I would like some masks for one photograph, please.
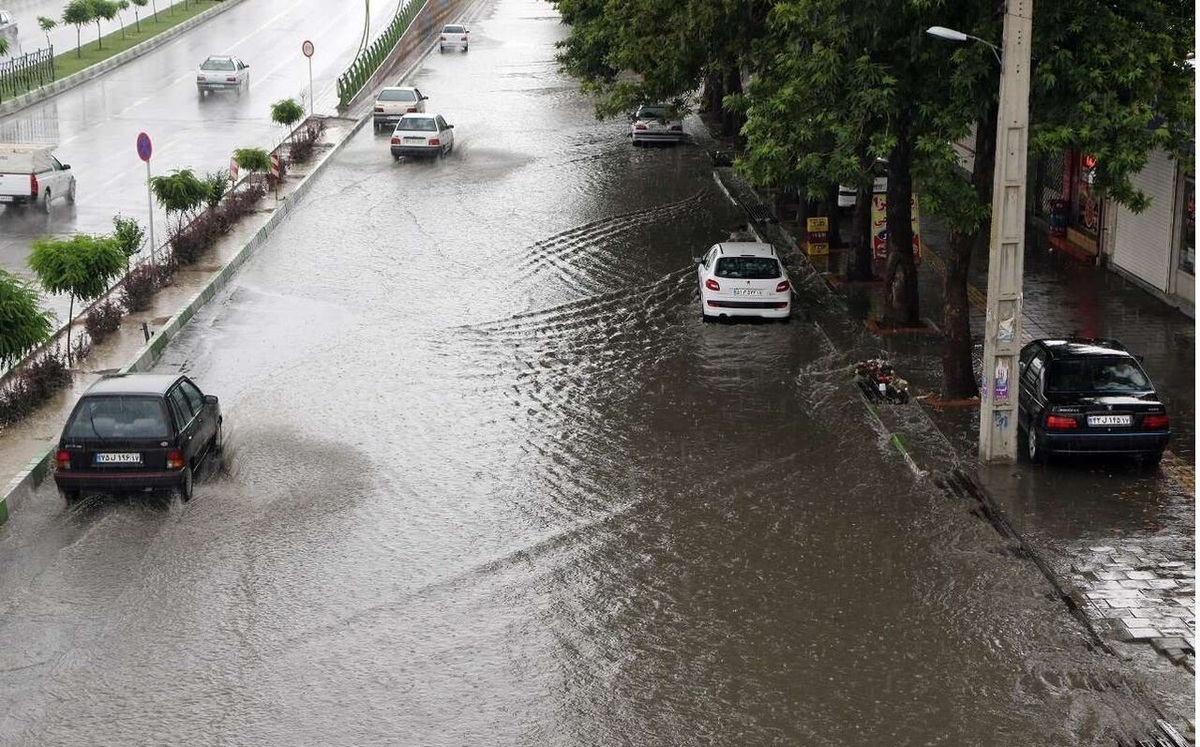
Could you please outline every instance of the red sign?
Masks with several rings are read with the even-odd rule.
[[[137,137],[136,146],[139,158],[145,162],[149,162],[152,155],[152,144],[149,136],[144,132],[140,132]]]
[[[312,42],[306,39],[302,44],[302,52],[306,57],[311,58],[314,52],[314,46]]]
[[[280,163],[278,154],[270,154],[270,167],[271,175],[276,179],[280,179]]]

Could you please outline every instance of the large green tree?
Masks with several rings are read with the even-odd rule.
[[[51,337],[53,313],[41,309],[39,293],[32,285],[3,270],[0,270],[0,366],[7,367],[14,364],[30,351],[36,348]]]
[[[69,239],[40,238],[34,241],[28,263],[43,287],[51,293],[67,293],[70,297],[67,334],[68,365],[70,362],[70,340],[74,301],[78,299],[86,301],[98,298],[107,292],[112,282],[125,271],[126,257],[116,240],[110,237],[101,237],[78,234]]]
[[[63,9],[62,20],[65,24],[75,25],[77,32],[77,56],[82,57],[81,44],[81,26],[94,20],[94,10],[90,0],[73,0]]]

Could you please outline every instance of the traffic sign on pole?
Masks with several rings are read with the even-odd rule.
[[[147,182],[149,240],[151,252],[151,262],[152,266],[156,265],[156,245],[154,237],[154,222],[153,199],[151,185],[151,179],[150,162],[153,150],[151,140],[147,133],[141,131],[136,138],[136,149],[139,157],[146,164]]]
[[[313,116],[313,94],[312,71],[312,58],[314,51],[314,44],[309,40],[305,40],[302,44],[302,52],[308,60],[309,75],[310,81],[309,101],[310,105],[310,117]]]

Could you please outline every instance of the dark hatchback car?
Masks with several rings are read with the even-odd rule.
[[[192,497],[194,473],[203,456],[221,446],[222,419],[217,396],[204,394],[188,377],[176,374],[121,374],[100,379],[84,393],[70,415],[56,449],[54,479],[63,497],[70,503],[86,491],[111,493],[136,490],[173,489],[186,501]]]
[[[1169,416],[1150,379],[1137,358],[1115,340],[1077,339],[1044,339],[1031,342],[1022,348],[1020,363],[1019,429],[1026,435],[1027,453],[1031,462],[1046,462],[1053,455],[1099,454],[1139,457],[1144,464],[1157,465],[1171,436]]]

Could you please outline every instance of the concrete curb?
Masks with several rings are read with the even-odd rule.
[[[0,104],[0,116],[11,114],[34,105],[95,78],[110,70],[139,57],[164,44],[191,29],[245,1],[243,0],[224,0],[221,4],[205,11],[177,25],[106,60],[60,80]]]

